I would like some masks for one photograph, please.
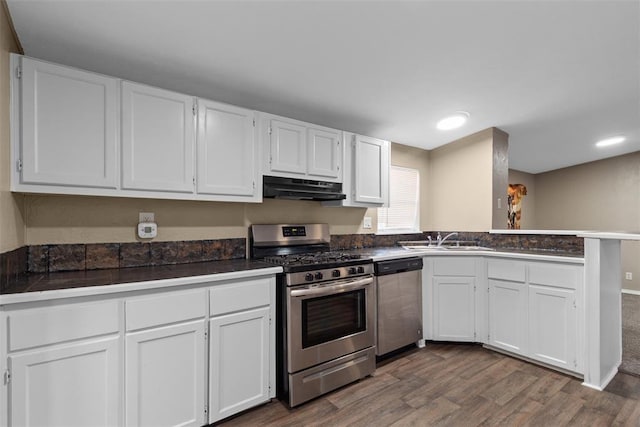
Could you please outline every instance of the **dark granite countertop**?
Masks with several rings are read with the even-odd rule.
[[[89,270],[25,275],[16,280],[0,292],[1,295],[58,290],[130,283],[216,274],[237,272],[268,268],[273,268],[274,265],[252,260],[238,259],[234,260],[217,261],[170,265],[94,270]]]
[[[384,247],[364,248],[345,251],[344,252],[358,254],[364,257],[370,257],[375,260],[377,259],[405,257],[419,257],[427,255],[475,255],[481,252],[485,255],[487,254],[496,256],[505,255],[521,255],[544,256],[576,258],[580,259],[584,258],[584,254],[580,253],[564,251],[543,249],[521,249],[497,248],[490,251],[484,250],[457,250],[453,249],[449,250],[422,250],[418,249],[414,250],[408,249],[398,246],[393,246],[389,247]]]

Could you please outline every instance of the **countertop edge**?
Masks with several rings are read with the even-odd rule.
[[[417,249],[405,252],[401,252],[371,256],[374,262],[387,260],[413,257],[436,256],[483,256],[490,257],[513,258],[531,260],[549,261],[579,264],[584,264],[584,256],[566,256],[560,255],[538,254],[519,253],[504,251],[498,251],[474,250],[454,252],[422,250]]]
[[[134,282],[129,282],[96,286],[61,289],[0,295],[0,307],[5,305],[61,299],[113,294],[155,289],[196,284],[203,282],[216,282],[228,280],[274,275],[282,272],[282,268],[277,266],[237,271],[190,276]]]

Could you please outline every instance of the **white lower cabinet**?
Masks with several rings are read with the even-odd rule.
[[[434,329],[434,340],[451,341],[475,341],[475,277],[433,277],[434,311],[433,321]]]
[[[269,306],[216,317],[210,320],[210,376],[209,389],[210,409],[209,424],[269,400],[269,371],[270,329],[269,325],[270,311]]]
[[[476,341],[477,318],[478,312],[477,308],[476,287],[479,275],[478,267],[483,260],[475,257],[439,256],[425,262],[425,270],[429,276],[426,281],[427,287],[423,304],[432,309],[432,316],[422,316],[427,318],[431,317],[432,327],[430,334],[428,321],[425,320],[426,337],[439,341],[465,341],[472,342]]]
[[[201,426],[205,424],[205,382],[206,378],[205,337],[205,320],[198,320],[190,322],[173,325],[127,334],[126,341],[126,413],[125,420],[127,426]]]
[[[582,265],[572,265],[555,262],[522,262],[498,259],[488,261],[489,305],[489,345],[553,366],[575,372],[582,372],[582,361],[581,357],[583,341],[578,324],[584,306],[581,302],[582,295],[583,269]]]
[[[534,285],[529,285],[529,292],[529,357],[556,366],[573,371],[578,370],[577,355],[577,312],[576,291],[572,289],[563,289]]]
[[[62,345],[51,346],[13,354],[8,357],[8,367],[11,374],[9,398],[10,414],[8,422],[10,426],[112,426],[120,424],[120,380],[121,376],[120,361],[120,340],[118,335],[106,338],[94,339]]]
[[[489,279],[489,331],[488,344],[518,354],[526,354],[527,350],[527,288],[526,284],[502,280]]]
[[[272,321],[275,309],[275,274],[244,278],[185,283],[179,279],[174,283],[161,282],[170,289],[153,289],[96,296],[0,305],[0,329],[7,332],[0,334],[0,368],[4,376],[0,394],[0,427],[29,426],[203,426],[267,401],[275,395],[275,330]]]

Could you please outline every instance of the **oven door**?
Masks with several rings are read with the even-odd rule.
[[[288,372],[292,373],[375,345],[375,316],[376,302],[373,276],[366,276],[357,278],[339,280],[313,285],[305,285],[287,288],[288,360]]]

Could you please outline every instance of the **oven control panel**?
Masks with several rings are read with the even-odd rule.
[[[328,280],[334,280],[342,278],[355,277],[374,273],[374,267],[372,263],[362,264],[362,265],[343,267],[336,267],[324,269],[301,272],[287,273],[286,278],[287,286],[293,286],[308,283],[320,282]]]

